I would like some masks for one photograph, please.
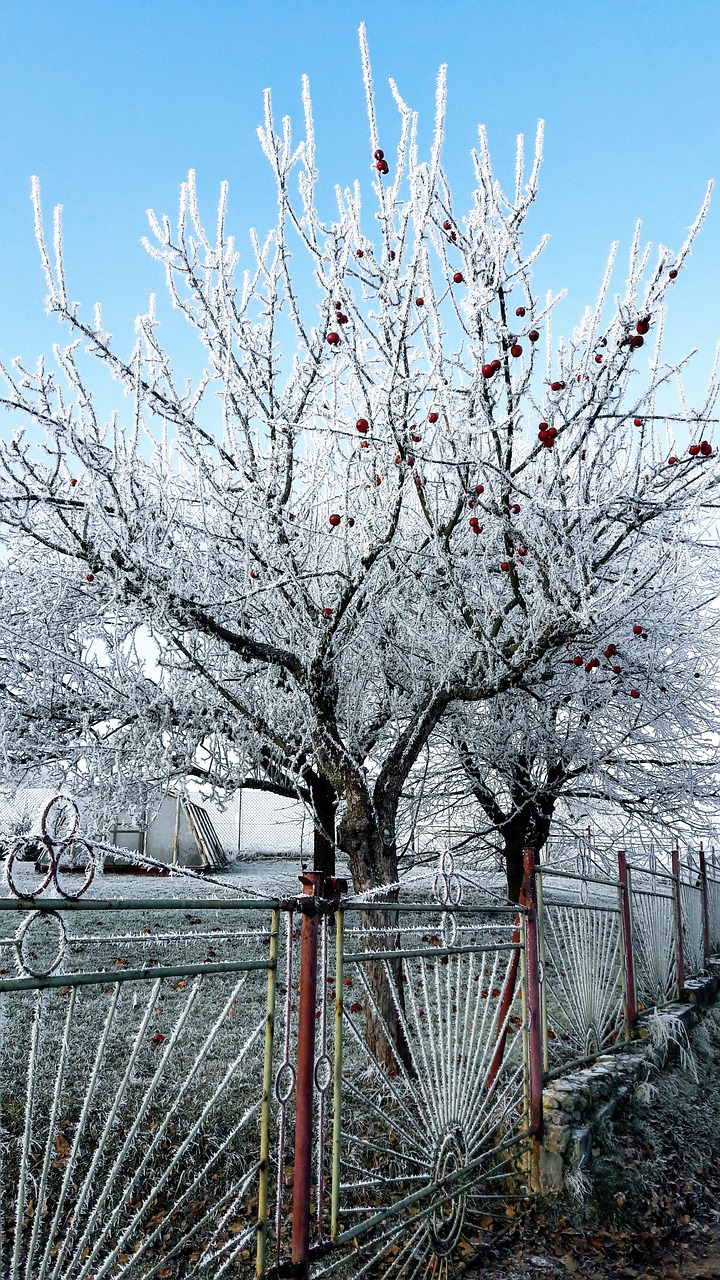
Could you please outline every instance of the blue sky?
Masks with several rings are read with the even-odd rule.
[[[299,76],[309,73],[316,110],[319,168],[327,186],[367,173],[367,139],[356,33],[361,19],[367,23],[384,137],[393,138],[394,112],[385,84],[392,73],[408,101],[420,110],[424,138],[429,138],[436,69],[443,60],[449,67],[449,115],[445,162],[458,193],[470,192],[469,154],[478,120],[487,123],[496,171],[510,179],[517,131],[532,137],[538,116],[546,120],[546,158],[533,230],[553,236],[542,267],[542,284],[571,293],[557,328],[567,328],[594,297],[611,240],[628,245],[636,217],[643,218],[648,237],[677,249],[700,203],[709,177],[720,178],[718,87],[720,80],[720,7],[715,0],[520,0],[515,1],[336,0],[334,4],[287,0],[122,0],[0,0],[0,281],[0,356],[35,358],[58,334],[43,314],[44,287],[34,246],[29,191],[31,173],[40,176],[46,208],[63,202],[70,293],[88,306],[102,299],[108,328],[129,338],[134,315],[162,280],[140,246],[147,206],[174,214],[179,183],[192,165],[197,171],[202,202],[211,225],[218,184],[225,177],[231,185],[229,226],[240,236],[251,223],[261,228],[272,218],[273,191],[256,136],[265,86],[273,86],[278,116],[287,111],[300,121]],[[693,390],[703,387],[720,329],[720,191],[675,294],[668,329],[668,356],[699,346]]]

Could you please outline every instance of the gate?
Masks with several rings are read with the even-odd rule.
[[[445,1276],[464,1266],[507,1219],[509,1203],[524,1192],[527,1145],[542,1083],[528,1048],[528,994],[539,1010],[537,975],[526,974],[525,926],[533,911],[463,900],[463,886],[447,859],[433,885],[420,887],[415,901],[348,901],[339,883],[304,876],[303,893],[292,900],[242,898],[232,886],[181,875],[162,882],[166,893],[150,896],[146,879],[132,897],[107,900],[95,875],[97,852],[78,836],[75,810],[56,800],[45,813],[43,839],[13,850],[5,863],[9,894],[0,900],[0,1274],[4,1280],[149,1280],[153,1277],[338,1274]]]

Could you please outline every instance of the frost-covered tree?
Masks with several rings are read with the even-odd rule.
[[[8,550],[2,564],[3,751],[8,771],[55,762],[79,784],[111,786],[112,795],[201,767],[226,788],[252,773],[306,794],[330,848],[335,801],[342,805],[337,837],[359,891],[396,883],[396,819],[403,786],[431,736],[453,706],[481,705],[524,684],[537,685],[568,648],[624,627],[648,566],[645,546],[694,527],[717,475],[705,423],[717,398],[717,373],[696,416],[679,396],[676,417],[696,423],[692,454],[672,445],[664,412],[678,369],[662,360],[665,297],[679,275],[706,206],[677,255],[661,247],[652,263],[637,234],[623,291],[613,300],[614,249],[599,294],[568,341],[552,342],[553,297],[539,299],[532,276],[539,250],[524,244],[524,221],[537,192],[543,130],[527,178],[519,139],[514,194],[505,196],[492,173],[484,130],[472,158],[475,187],[466,212],[456,209],[442,166],[446,80],[439,74],[434,138],[428,158],[419,156],[416,118],[391,80],[400,126],[392,155],[378,135],[369,60],[362,35],[373,193],[371,214],[363,206],[361,184],[338,190],[330,220],[319,211],[310,88],[304,84],[305,136],[294,144],[288,119],[276,130],[268,94],[260,140],[278,187],[278,222],[241,253],[226,228],[227,188],[223,186],[214,235],[201,222],[193,173],[182,186],[177,223],[150,214],[149,252],[165,274],[169,298],[197,335],[206,372],[186,382],[165,346],[155,299],[136,321],[136,345],[124,355],[106,330],[99,306],[90,319],[67,291],[59,209],[50,251],[34,184],[37,236],[48,288],[48,307],[70,334],[51,362],[6,366],[3,404],[19,423],[0,451]],[[105,412],[104,369],[123,391],[115,412]],[[651,579],[662,596],[665,565]]]
[[[560,812],[598,808],[624,816],[631,824],[670,838],[685,837],[694,828],[701,837],[720,793],[715,736],[720,699],[717,653],[717,615],[703,590],[704,572],[687,564],[680,533],[673,546],[663,545],[655,551],[674,560],[677,593],[635,599],[635,611],[623,626],[585,646],[583,652],[556,653],[539,668],[535,684],[510,690],[477,710],[451,711],[433,743],[433,767],[412,803],[428,823],[441,817],[432,810],[455,802],[454,841],[459,848],[490,844],[502,853],[510,899],[517,900],[522,879],[522,852],[528,846],[541,853]]]

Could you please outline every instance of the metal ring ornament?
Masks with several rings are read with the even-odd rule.
[[[25,975],[37,978],[46,977],[55,971],[61,964],[67,944],[67,935],[62,918],[57,911],[43,912],[37,911],[32,913],[21,923],[15,937],[16,960],[19,971]],[[29,962],[24,953],[25,944],[30,944],[31,940],[28,935],[37,923],[52,920],[56,924],[59,935],[55,957],[49,965],[34,966]]]
[[[579,875],[589,875],[592,868],[592,859],[590,850],[584,838],[578,839],[578,852],[576,856],[576,868]]]
[[[14,896],[21,899],[33,899],[41,895],[53,879],[54,863],[54,852],[52,844],[43,837],[36,836],[16,841],[11,850],[6,861],[5,870],[5,876],[8,887]],[[21,854],[33,848],[38,847],[38,857],[33,860],[37,863],[39,857],[48,856],[48,868],[44,878],[28,892],[18,886],[14,878],[13,869],[16,861],[21,858]]]
[[[279,1104],[284,1106],[289,1100],[295,1088],[296,1078],[296,1073],[294,1068],[289,1061],[284,1061],[278,1069],[275,1079],[274,1088],[274,1093],[276,1100]]]
[[[80,814],[77,804],[69,797],[59,793],[49,801],[44,810],[41,817],[41,829],[43,835],[50,843],[54,844],[71,840],[77,833],[80,823]],[[69,830],[61,830],[69,816]]]
[[[437,903],[444,906],[449,903],[449,880],[446,874],[439,870],[434,877],[433,888],[433,895]]]
[[[60,896],[69,901],[78,900],[86,891],[94,879],[95,869],[95,863],[93,847],[88,841],[81,837],[71,836],[56,845],[53,851],[54,855],[51,860],[51,875],[57,891]],[[72,852],[77,846],[86,850],[88,856],[85,880],[76,891],[71,892],[64,888],[60,881],[62,851],[68,851]]]
[[[314,1080],[316,1088],[321,1095],[327,1091],[332,1080],[333,1070],[333,1063],[328,1053],[324,1053],[317,1059],[314,1070]]]

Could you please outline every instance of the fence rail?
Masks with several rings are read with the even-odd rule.
[[[344,883],[308,873],[300,895],[287,900],[242,898],[227,885],[211,896],[188,877],[174,882],[178,895],[106,899],[82,845],[78,877],[65,821],[47,825],[38,873],[17,854],[6,865],[9,895],[0,899],[0,1275],[8,1280],[145,1280],[179,1276],[380,1276],[433,1280],[460,1272],[506,1222],[509,1203],[525,1194],[529,1164],[541,1134],[543,1080],[632,1039],[639,1012],[679,997],[691,972],[701,972],[720,941],[720,878],[713,863],[674,855],[672,870],[617,861],[617,871],[542,865],[526,850],[522,902],[504,905],[464,887],[446,854],[436,877],[413,887],[413,901],[394,891],[384,901],[348,899]]]

